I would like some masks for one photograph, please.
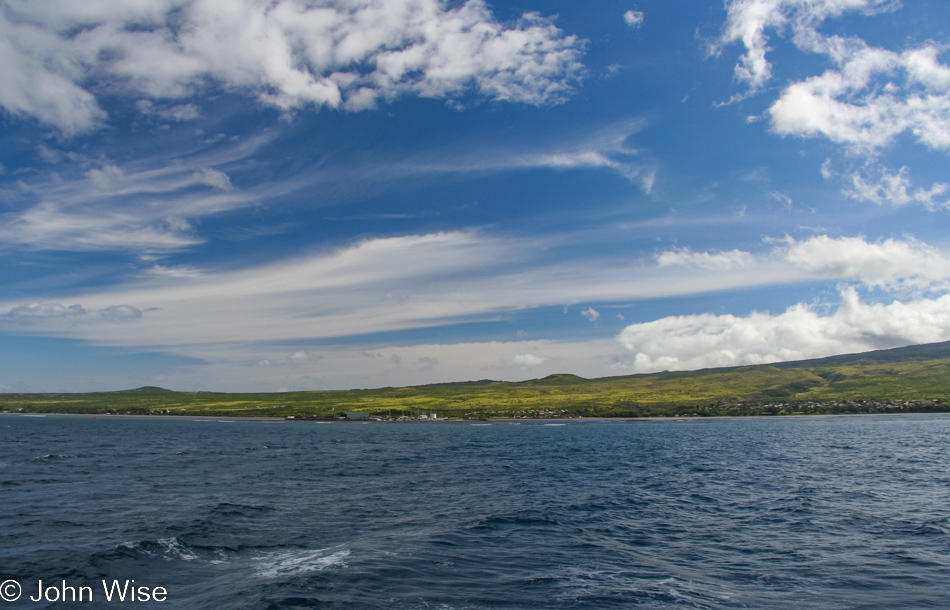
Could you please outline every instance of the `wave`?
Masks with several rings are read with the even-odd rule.
[[[153,558],[159,558],[166,561],[194,561],[201,558],[199,548],[184,544],[176,537],[158,539],[153,541],[127,542],[118,545],[117,549],[132,551],[133,554],[138,554]],[[215,554],[221,554],[218,549]]]
[[[302,549],[298,550],[269,552],[252,559],[260,565],[255,573],[256,577],[267,579],[277,579],[289,576],[294,576],[310,572],[320,571],[333,567],[346,567],[345,559],[351,554],[347,548],[328,553],[330,549]]]
[[[747,607],[739,599],[708,584],[695,582],[671,576],[619,570],[586,570],[572,567],[565,570],[558,578],[562,593],[559,597],[564,601],[585,602],[590,603],[595,600],[612,601],[611,605],[621,603],[670,605],[708,610],[723,608],[737,608]]]
[[[132,558],[173,562],[203,563],[211,565],[230,564],[239,569],[241,564],[246,564],[255,577],[273,580],[296,575],[324,570],[331,567],[346,567],[345,560],[350,554],[350,549],[335,547],[316,549],[279,547],[275,548],[249,547],[230,548],[226,547],[193,545],[182,541],[177,536],[137,542],[126,542],[119,545],[117,551]]]

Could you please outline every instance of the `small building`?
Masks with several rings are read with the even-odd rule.
[[[360,412],[344,412],[339,414],[339,417],[343,419],[354,420],[363,420],[371,418],[368,413]]]

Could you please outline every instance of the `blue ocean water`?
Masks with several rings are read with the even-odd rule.
[[[185,609],[390,608],[394,609],[655,608],[950,608],[950,415],[722,419],[648,422],[485,423],[318,423],[0,415],[0,580],[20,582],[22,595],[10,608],[66,607],[74,604],[33,601],[38,583],[90,587],[94,601],[79,604],[86,609],[130,604],[105,601],[101,580],[135,580],[135,586],[165,587],[167,601],[132,604]]]

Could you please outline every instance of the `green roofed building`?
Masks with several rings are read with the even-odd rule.
[[[340,417],[347,419],[354,419],[352,420],[361,419],[369,419],[369,414],[362,412],[344,412],[339,414]]]

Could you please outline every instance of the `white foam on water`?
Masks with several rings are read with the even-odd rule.
[[[712,606],[707,605],[709,601],[718,602],[728,602],[732,600],[731,596],[714,590],[701,584],[685,581],[671,577],[656,583],[654,587],[676,600],[677,604],[683,603],[692,605],[699,608],[711,608]]]
[[[545,426],[565,426],[568,424],[560,423],[550,423],[546,424],[542,424]]]
[[[149,544],[138,542],[125,542],[119,545],[119,548],[126,548],[135,550],[149,557],[160,557],[167,561],[177,560],[190,561],[199,559],[199,556],[193,551],[184,546],[176,537],[154,540],[161,550],[157,553],[144,548],[144,544]]]
[[[560,586],[570,593],[560,597],[575,600],[596,596],[609,596],[627,593],[632,593],[640,597],[671,600],[674,605],[710,610],[720,607],[722,603],[734,602],[734,598],[726,593],[714,590],[709,585],[669,577],[660,579],[640,577],[610,570],[572,568],[565,570],[561,577]]]
[[[198,555],[183,546],[177,538],[160,539],[155,541],[164,548],[163,557],[167,560],[177,559],[187,561],[191,561],[198,559]]]
[[[346,567],[344,559],[350,555],[350,550],[344,549],[333,553],[327,554],[328,549],[319,549],[317,550],[303,550],[283,551],[271,553],[253,558],[261,564],[255,575],[260,578],[273,579],[323,570],[332,567]]]

